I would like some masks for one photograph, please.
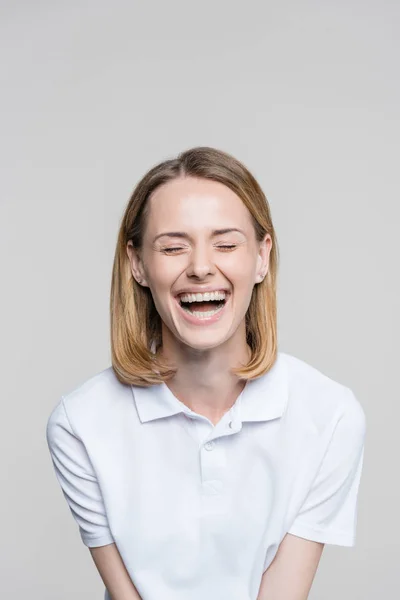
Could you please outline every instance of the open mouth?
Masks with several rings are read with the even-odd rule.
[[[225,305],[226,299],[222,300],[214,300],[199,302],[184,302],[180,300],[179,301],[180,306],[186,311],[191,313],[200,312],[204,313],[218,310]]]
[[[213,313],[223,308],[228,298],[228,294],[227,293],[224,299],[203,301],[191,301],[193,302],[186,301],[182,301],[178,296],[176,299],[180,306],[186,311],[192,314],[199,313],[206,313],[211,312]]]

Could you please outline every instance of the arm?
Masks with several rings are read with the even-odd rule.
[[[141,599],[126,569],[115,543],[110,544],[98,547],[89,547],[94,562],[105,585],[112,599],[113,600],[141,600]]]
[[[322,553],[325,544],[301,538],[290,534],[286,534],[279,547],[276,555],[262,578],[257,600],[307,600]]]
[[[50,415],[47,426],[47,439],[57,478],[60,484],[73,516],[77,522],[82,540],[89,549],[102,579],[113,600],[141,600],[129,576],[115,543],[109,525],[101,491],[92,463],[82,440],[73,430],[66,411],[64,402],[62,398]]]
[[[324,546],[323,544],[306,540],[287,533],[272,563],[263,576],[257,600],[307,600],[308,596]],[[113,600],[141,600],[139,595],[126,570],[115,543],[104,546],[90,548],[91,554],[101,577],[110,595]]]
[[[345,388],[346,398],[345,407],[337,421],[321,464],[312,486],[289,530],[284,537],[272,562],[262,577],[258,600],[307,600],[325,543],[347,546],[354,546],[357,517],[357,500],[363,462],[366,427],[366,417],[362,407],[349,388]]]

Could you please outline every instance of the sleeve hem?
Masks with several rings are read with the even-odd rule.
[[[112,535],[106,533],[100,536],[94,536],[80,530],[80,535],[83,542],[87,547],[97,547],[106,545],[114,543],[115,541]]]
[[[326,530],[311,527],[306,524],[297,523],[292,525],[288,532],[289,533],[309,540],[318,542],[349,547],[355,546],[355,536],[352,534],[344,531]]]

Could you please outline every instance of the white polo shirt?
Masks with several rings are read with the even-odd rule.
[[[355,545],[358,493],[363,461],[366,420],[364,411],[351,390],[304,362],[281,351],[273,367],[265,376],[248,382],[233,406],[215,426],[205,417],[195,413],[178,400],[165,383],[145,388],[121,384],[110,367],[92,377],[59,400],[47,422],[47,440],[57,478],[78,526],[83,543],[90,548],[115,542],[132,580],[143,600],[256,600],[263,573],[271,563],[286,532],[314,541],[345,546]]]

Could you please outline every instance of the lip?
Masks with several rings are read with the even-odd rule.
[[[177,298],[181,295],[185,293],[190,293],[194,294],[199,293],[208,293],[220,291],[224,291],[227,296],[230,295],[230,290],[224,287],[216,288],[218,287],[213,287],[207,286],[209,287],[198,287],[190,289],[191,288],[183,289],[176,293],[174,297]]]
[[[231,294],[227,294],[225,303],[223,307],[216,313],[208,318],[200,319],[189,313],[182,308],[179,301],[178,297],[174,298],[178,308],[178,311],[187,322],[193,325],[199,326],[203,326],[210,325],[219,321],[223,316],[226,311],[228,305],[230,304]]]

